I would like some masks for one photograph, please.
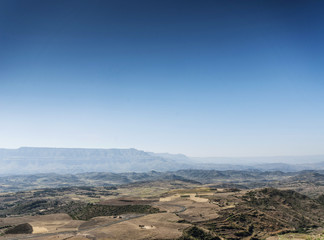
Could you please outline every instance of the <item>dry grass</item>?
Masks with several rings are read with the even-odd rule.
[[[174,239],[179,238],[182,234],[183,229],[189,226],[188,224],[181,224],[176,222],[181,219],[174,214],[170,213],[160,213],[156,214],[153,214],[138,218],[116,224],[104,228],[100,228],[87,232],[95,236],[99,239],[113,239],[118,240],[131,239],[135,240],[140,239]],[[145,228],[139,226],[150,226]]]

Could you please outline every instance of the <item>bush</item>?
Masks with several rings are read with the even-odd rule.
[[[195,226],[194,226],[185,231],[185,233],[183,237],[179,239],[184,240],[188,239],[201,240],[220,240],[220,238],[219,237],[215,237],[208,233],[207,233],[201,229]]]
[[[33,232],[33,229],[31,225],[27,223],[23,223],[25,224],[21,224],[8,229],[8,230],[5,231],[5,234],[29,234]]]

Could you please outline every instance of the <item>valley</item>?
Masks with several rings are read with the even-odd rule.
[[[275,172],[193,170],[182,170],[173,172],[123,173],[119,174],[103,173],[86,173],[79,175],[48,175],[46,183],[43,175],[25,175],[6,178],[6,189],[0,193],[0,223],[1,239],[71,239],[75,240],[98,239],[173,239],[181,240],[188,239],[286,239],[321,239],[324,225],[324,185],[322,172],[308,171],[289,173]],[[13,188],[15,182],[20,187],[18,191],[7,191]],[[87,184],[81,187],[81,179]],[[69,183],[67,177],[76,181]],[[27,185],[34,181],[34,186]],[[23,182],[27,183],[23,190]]]

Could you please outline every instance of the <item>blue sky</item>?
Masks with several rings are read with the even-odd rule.
[[[11,148],[27,146],[110,148],[136,148],[148,151],[182,153],[192,156],[264,156],[324,154],[324,1],[178,1],[81,1],[68,0],[50,1],[0,0],[0,147]]]

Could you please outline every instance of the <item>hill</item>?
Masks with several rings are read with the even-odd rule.
[[[250,191],[241,197],[242,201],[234,208],[224,210],[219,213],[220,217],[214,220],[204,222],[202,225],[218,235],[228,239],[241,239],[244,237],[250,237],[254,239],[263,239],[267,236],[288,232],[306,232],[310,229],[322,226],[324,221],[324,207],[320,202],[291,190],[280,190],[272,188],[264,188],[266,189]]]

